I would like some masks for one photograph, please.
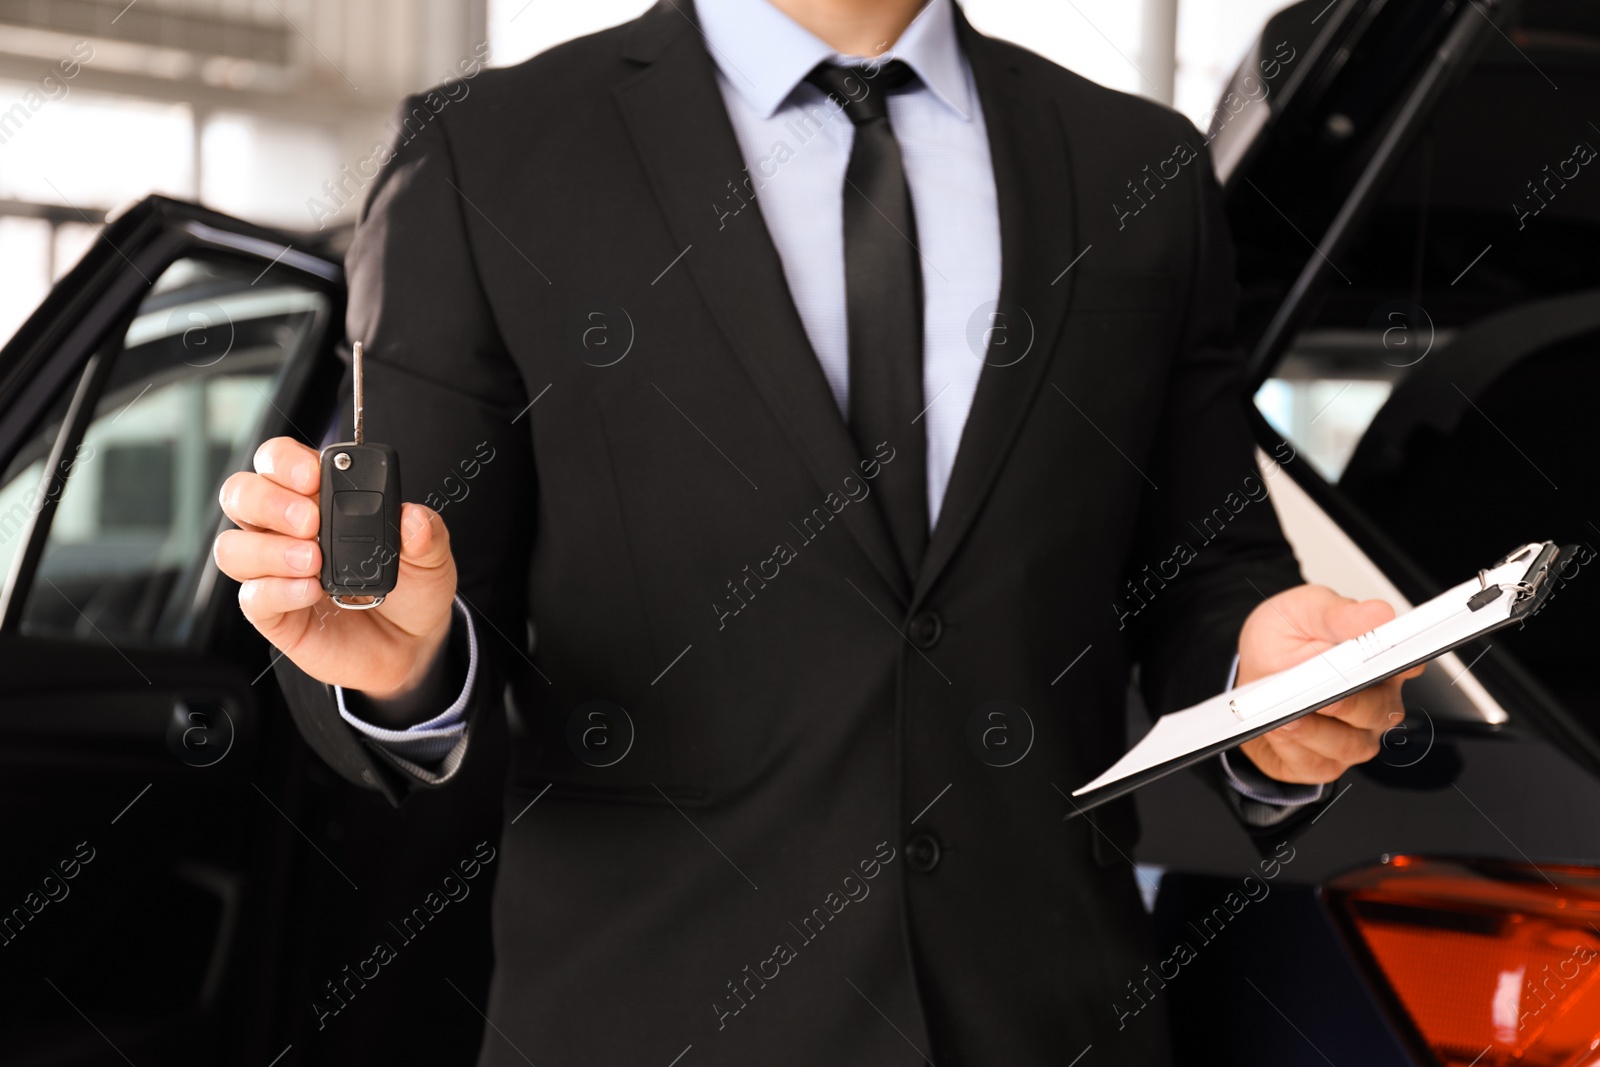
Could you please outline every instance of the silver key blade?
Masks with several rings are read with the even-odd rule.
[[[354,420],[353,441],[358,445],[364,443],[364,414],[362,342],[356,341],[353,345],[352,360],[353,372]]]

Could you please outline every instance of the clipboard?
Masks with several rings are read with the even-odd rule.
[[[1077,815],[1281,726],[1492,632],[1526,619],[1540,608],[1556,586],[1555,569],[1576,554],[1576,547],[1543,542],[1524,544],[1471,578],[1375,629],[1333,647],[1300,664],[1240,686],[1191,707],[1161,716],[1148,733],[1107,771],[1072,792]]]

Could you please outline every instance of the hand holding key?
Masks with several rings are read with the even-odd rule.
[[[406,502],[400,516],[401,539],[397,585],[378,608],[366,611],[341,611],[331,603],[319,580],[322,560],[318,544],[320,471],[318,453],[288,437],[280,437],[265,442],[255,454],[256,473],[237,472],[224,483],[221,493],[222,510],[241,529],[222,532],[213,548],[220,570],[241,583],[239,599],[244,614],[263,636],[310,676],[382,699],[402,694],[420,681],[449,634],[457,574],[442,518],[428,507]]]
[[[220,570],[242,583],[239,596],[242,612],[273,645],[310,676],[382,700],[404,695],[421,681],[449,635],[457,574],[442,518],[428,507],[408,503],[398,508],[399,554],[390,546],[397,491],[392,450],[360,441],[361,401],[357,388],[357,442],[331,446],[323,456],[286,436],[269,440],[255,454],[256,473],[235,473],[220,491],[223,510],[241,529],[222,532],[213,548]],[[335,555],[326,569],[319,534]],[[330,500],[343,511],[324,515],[322,502]],[[372,508],[355,506],[374,499]]]

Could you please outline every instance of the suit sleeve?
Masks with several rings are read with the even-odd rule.
[[[486,716],[500,714],[507,671],[527,661],[526,579],[536,485],[523,378],[504,345],[483,288],[465,224],[467,184],[456,170],[444,114],[434,114],[416,97],[403,102],[393,125],[396,139],[365,204],[346,262],[348,291],[347,336],[364,342],[366,432],[369,439],[393,444],[400,456],[402,497],[438,510],[448,529],[458,570],[458,597],[471,617],[476,649],[460,617],[453,626],[452,645],[458,663],[477,660],[465,712],[466,736],[442,768],[421,768],[343,720],[336,692],[281,658],[276,669],[294,719],[313,749],[347,780],[382,791],[395,804],[412,788],[444,784],[471,755],[472,739]],[[352,433],[347,370],[340,433],[344,440]]]
[[[1304,581],[1282,532],[1258,465],[1246,407],[1245,354],[1234,333],[1238,293],[1233,246],[1208,154],[1190,163],[1195,204],[1192,275],[1183,331],[1170,375],[1148,473],[1158,488],[1146,489],[1126,577],[1145,604],[1128,625],[1144,700],[1156,716],[1192,705],[1219,692],[1219,680],[1229,677],[1239,633],[1248,614],[1265,599]],[[1300,814],[1320,806],[1309,794],[1266,803],[1241,791],[1219,759],[1202,763],[1199,774],[1252,832],[1278,831]]]
[[[1233,333],[1237,294],[1233,248],[1208,156],[1202,155],[1190,164],[1195,193],[1194,257],[1185,323],[1169,379],[1148,473],[1156,488],[1146,488],[1126,577],[1145,603],[1128,625],[1146,702],[1155,715],[1186,707],[1218,692],[1218,680],[1227,678],[1241,628],[1250,611],[1265,598],[1302,582],[1296,560],[1283,536],[1257,464],[1245,408],[1244,353]]]

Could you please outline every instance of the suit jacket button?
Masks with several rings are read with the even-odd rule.
[[[943,631],[943,625],[940,616],[932,611],[922,611],[913,616],[908,627],[908,634],[913,644],[924,650],[933,648],[939,641]]]
[[[941,849],[937,839],[933,835],[926,833],[918,833],[909,838],[905,845],[906,862],[915,870],[922,873],[930,872],[939,864],[941,857]]]

